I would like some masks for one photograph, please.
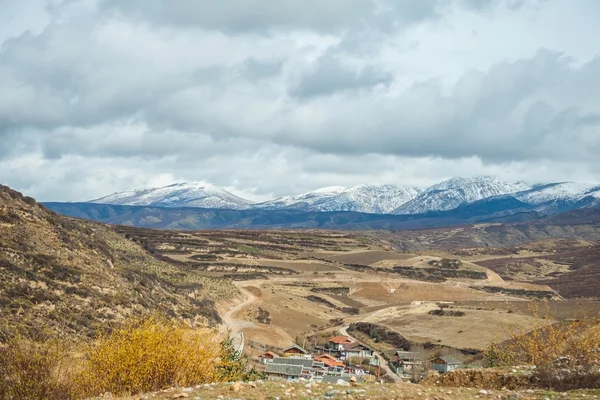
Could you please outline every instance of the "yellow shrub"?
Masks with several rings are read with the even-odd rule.
[[[251,375],[256,371],[247,371],[247,361],[235,351],[230,338],[221,339],[215,331],[210,329],[192,329],[182,322],[160,317],[153,317],[145,319],[130,320],[117,329],[90,342],[69,344],[61,341],[30,341],[22,339],[13,339],[4,345],[0,344],[0,400],[31,399],[64,400],[97,396],[107,392],[115,394],[134,394],[159,390],[174,386],[190,386],[204,383],[242,380],[257,377]]]
[[[547,310],[544,316],[540,316],[539,308],[534,308],[531,324],[520,329],[515,329],[509,333],[510,339],[501,343],[492,343],[487,352],[491,365],[513,365],[525,363],[542,367],[550,365],[560,358],[565,357],[569,359],[571,363],[578,365],[591,365],[600,361],[600,321],[596,318],[592,318],[585,316],[575,319],[571,319],[549,324],[550,315]]]
[[[125,326],[99,339],[86,351],[88,355],[77,379],[78,385],[87,396],[106,392],[117,393],[136,393],[159,390],[177,385],[184,386],[214,381],[217,377],[216,370],[221,346],[215,333],[207,329],[190,329],[182,323],[162,318],[153,317],[145,320],[128,322]]]

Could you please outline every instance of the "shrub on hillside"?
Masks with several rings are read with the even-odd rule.
[[[0,399],[69,399],[95,397],[107,392],[115,394],[133,394],[160,390],[175,386],[190,386],[205,383],[256,379],[258,374],[254,370],[248,371],[246,360],[236,351],[230,338],[221,341],[216,333],[209,329],[191,329],[182,322],[160,317],[153,317],[145,319],[128,321],[121,327],[90,342],[73,344],[70,348],[65,342],[51,341],[39,343],[15,339],[0,347]]]
[[[13,338],[4,346],[0,346],[0,399],[30,399],[35,400],[40,399],[57,400],[68,399],[72,397],[72,387],[68,380],[63,379],[66,365],[66,347],[59,341],[48,341],[37,343],[27,340]]]
[[[219,343],[218,337],[209,329],[191,329],[181,322],[154,317],[145,320],[128,322],[125,326],[97,340],[88,351],[88,356],[79,378],[79,386],[84,389],[87,395],[97,395],[105,392],[118,393],[136,393],[160,390],[173,386],[188,386],[203,383],[244,379],[246,364],[234,351],[229,339]]]
[[[440,308],[438,309],[432,310],[428,312],[429,315],[444,316],[451,316],[460,317],[465,316],[465,312],[456,310],[445,310],[444,308]]]
[[[538,309],[534,309],[534,317],[530,326],[510,332],[510,339],[500,343],[492,343],[487,351],[487,356],[490,366],[509,366],[521,364],[529,364],[535,366],[534,379],[539,385],[560,390],[584,388],[600,388],[600,319],[587,317],[576,319],[566,320],[551,324],[546,323],[551,318],[547,315],[541,316]]]
[[[411,347],[411,342],[402,336],[397,332],[388,329],[383,326],[371,323],[360,322],[350,324],[348,331],[351,332],[360,332],[371,337],[374,341],[388,344],[398,349],[409,351]]]

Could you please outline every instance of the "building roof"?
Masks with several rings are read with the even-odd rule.
[[[279,357],[279,355],[271,351],[266,351],[268,352],[263,353],[258,356],[259,358],[264,357],[265,357],[269,356],[273,358],[278,357]]]
[[[452,356],[446,355],[448,356],[437,357],[436,360],[439,359],[440,359],[445,362],[443,363],[450,364],[461,364],[462,362],[454,357]]]
[[[343,346],[345,350],[356,350],[365,349],[369,350],[367,346],[362,345],[358,342],[354,342],[346,344]]]
[[[292,358],[278,357],[273,360],[273,363],[279,364],[294,365],[298,365],[302,366],[306,368],[309,368],[313,366],[313,360],[308,358]]]
[[[397,355],[399,359],[408,361],[411,360],[417,360],[421,359],[419,353],[406,351],[397,351],[396,354]]]
[[[323,364],[324,364],[328,367],[343,367],[345,366],[343,362],[335,360],[325,359],[322,360]]]
[[[328,341],[336,344],[351,343],[352,341],[351,339],[345,336],[333,336],[335,337],[331,337]]]
[[[308,351],[303,348],[302,347],[295,344],[283,350],[284,353],[289,351],[293,349],[297,349],[298,350],[304,354],[308,354]]]
[[[321,362],[328,367],[333,367],[338,366],[343,367],[344,363],[340,361],[338,361],[335,357],[330,355],[331,354],[324,354],[317,356],[313,359],[317,362]]]
[[[290,376],[299,376],[302,374],[303,366],[301,365],[279,364],[277,363],[268,363],[265,372],[268,373],[278,374]]]
[[[326,359],[335,360],[337,359],[333,356],[329,354],[320,354],[322,355],[315,356],[314,359],[317,360],[317,359],[320,360]]]

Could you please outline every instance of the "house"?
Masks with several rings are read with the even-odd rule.
[[[339,361],[334,357],[328,354],[324,354],[314,357],[314,361],[318,362],[322,362],[326,367],[330,368],[339,367],[343,368],[345,364],[341,361]]]
[[[459,368],[462,364],[462,362],[452,356],[443,356],[441,357],[437,357],[432,360],[432,366],[433,370],[443,373],[453,371]]]
[[[302,374],[303,369],[303,365],[284,364],[270,363],[266,365],[265,374],[269,380],[295,380],[299,379]]]
[[[280,365],[290,365],[297,366],[301,367],[300,372],[300,377],[310,380],[316,377],[320,377],[328,373],[328,367],[322,362],[314,361],[309,358],[278,357],[278,358],[273,359],[272,363],[267,365],[275,364]]]
[[[272,362],[278,364],[295,365],[299,365],[303,367],[304,368],[312,368],[313,364],[314,363],[312,359],[308,358],[302,358],[282,357],[278,357],[272,360]]]
[[[309,355],[309,352],[301,347],[295,344],[282,351],[285,357],[305,357]]]
[[[335,337],[331,337],[328,341],[327,348],[332,351],[338,351],[340,352],[344,350],[344,345],[349,344],[354,342],[349,338],[345,336],[333,336]]]
[[[343,355],[345,359],[354,358],[370,358],[374,357],[372,350],[365,346],[357,342],[353,342],[348,344],[344,344],[343,349]]]
[[[272,362],[274,358],[280,357],[277,354],[271,351],[267,351],[267,352],[260,354],[258,357],[261,364],[266,364]]]
[[[392,359],[393,365],[397,366],[396,367],[397,373],[401,373],[413,371],[422,369],[423,365],[423,359],[421,354],[415,352],[405,351],[397,351],[394,355]]]
[[[309,372],[310,372],[310,378],[319,377],[321,377],[329,373],[329,368],[322,362],[314,362],[312,367]]]

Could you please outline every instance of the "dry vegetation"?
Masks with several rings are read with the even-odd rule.
[[[188,388],[174,388],[168,391],[151,393],[144,397],[151,399],[197,398],[202,399],[230,399],[263,400],[281,398],[314,399],[331,398],[335,399],[354,398],[377,400],[423,400],[427,399],[450,400],[481,399],[485,398],[492,399],[502,398],[504,400],[518,393],[518,400],[561,399],[577,400],[594,398],[597,392],[568,392],[564,397],[561,393],[542,390],[510,390],[501,386],[493,390],[486,383],[493,382],[500,382],[499,377],[504,376],[504,371],[485,371],[491,375],[495,372],[497,376],[495,380],[485,377],[479,381],[482,385],[449,385],[445,387],[430,385],[396,384],[356,384],[348,388],[332,385],[311,383],[308,388],[305,382],[292,383],[288,382],[262,381],[244,384],[222,384]],[[487,396],[480,393],[481,388],[487,388]],[[133,400],[137,397],[124,397],[120,400]]]
[[[183,323],[162,317],[153,317],[145,319],[126,320],[122,326],[93,340],[68,341],[54,340],[33,342],[29,340],[14,338],[0,349],[0,399],[32,399],[65,400],[99,396],[107,392],[115,394],[134,394],[165,389],[170,387],[250,379],[258,377],[257,373],[248,370],[245,362],[234,350],[229,339],[220,339],[216,332],[209,329],[191,329]]]
[[[142,248],[102,224],[63,217],[47,210],[33,200],[5,187],[0,188],[0,289],[0,339],[16,335],[65,337],[75,335],[92,336],[99,330],[129,317],[157,311],[176,317],[194,320],[199,323],[219,323],[220,319],[215,310],[214,301],[235,296],[237,291],[229,280],[210,278],[194,271],[155,259]]]
[[[531,383],[539,386],[564,390],[580,388],[600,388],[600,320],[595,317],[585,316],[575,319],[567,319],[551,324],[547,324],[550,317],[547,306],[543,311],[533,304],[532,309],[532,317],[528,326],[511,330],[509,340],[492,343],[486,353],[490,366],[513,366],[526,364],[536,367],[531,374]]]
[[[85,395],[107,391],[137,391],[223,379],[212,370],[203,375],[206,360],[218,358],[214,338],[206,349],[197,331],[171,324],[138,331],[139,345],[131,342],[130,330],[116,330],[124,320],[157,312],[196,327],[223,323],[245,334],[249,356],[268,349],[281,349],[295,342],[303,343],[351,324],[359,337],[389,354],[400,347],[427,346],[428,354],[464,350],[465,355],[485,349],[495,340],[515,339],[511,332],[543,342],[545,335],[535,337],[537,328],[528,325],[532,312],[527,309],[541,298],[553,298],[548,303],[555,316],[541,320],[551,330],[576,327],[560,321],[576,317],[581,310],[599,310],[600,302],[563,300],[563,297],[598,296],[597,286],[600,281],[597,243],[578,239],[546,239],[562,232],[573,236],[590,227],[566,228],[488,225],[417,231],[385,231],[356,233],[312,230],[198,231],[160,231],[102,224],[59,216],[4,186],[0,193],[0,342],[12,343],[1,350],[3,358],[16,361],[2,371],[16,390],[29,390],[25,379],[20,387],[19,372],[37,368],[44,376],[32,374],[46,389],[38,398],[63,398],[73,382],[91,389]],[[152,340],[166,343],[160,354],[152,354],[154,367],[128,358],[130,353],[150,354]],[[197,346],[204,361],[182,359],[181,349]],[[64,351],[65,339],[76,337],[78,349]],[[57,351],[80,356],[67,359],[71,366],[66,369]],[[161,364],[165,369],[157,375],[147,372]],[[248,293],[250,297],[240,306],[241,298]],[[26,347],[35,349],[27,359]],[[588,332],[579,324],[576,332]],[[23,341],[34,338],[37,343]],[[115,375],[97,371],[113,371]]]

